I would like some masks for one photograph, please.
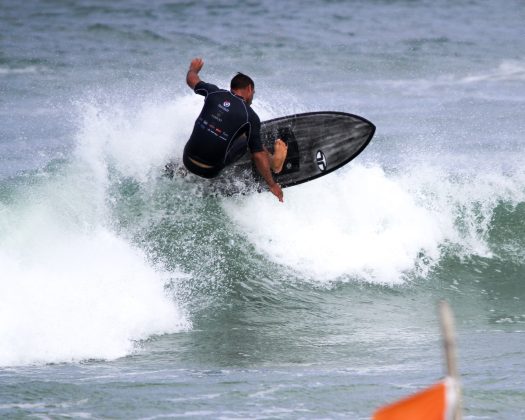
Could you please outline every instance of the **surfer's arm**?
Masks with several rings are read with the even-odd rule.
[[[280,202],[283,202],[283,193],[281,188],[278,183],[275,182],[272,176],[267,152],[265,151],[258,152],[252,153],[252,158],[255,164],[258,171],[264,179],[268,185],[271,192],[278,198]]]
[[[187,73],[186,81],[189,87],[194,91],[195,87],[201,80],[198,74],[202,68],[204,64],[204,61],[200,58],[195,58],[190,62],[190,67]]]

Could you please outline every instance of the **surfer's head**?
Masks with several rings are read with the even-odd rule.
[[[248,76],[241,73],[237,73],[232,79],[230,84],[230,88],[232,92],[244,98],[247,104],[251,105],[255,91],[254,87],[254,83],[252,79]]]

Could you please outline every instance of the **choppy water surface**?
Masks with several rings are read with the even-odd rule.
[[[465,418],[524,418],[525,230],[525,67],[522,2],[382,1],[308,1],[299,6],[291,2],[190,2],[2,1],[0,24],[0,415],[7,417],[155,418],[160,417],[258,418],[366,418],[382,404],[431,384],[444,374],[436,309],[437,300],[447,298],[456,314]],[[305,111],[332,110],[361,114],[378,126],[373,142],[354,162],[327,177],[285,190],[284,206],[268,193],[227,198],[208,196],[200,186],[160,176],[165,161],[179,156],[203,101],[185,86],[185,71],[192,56],[204,56],[203,80],[225,86],[237,70],[253,76],[257,92],[253,107],[263,119]]]

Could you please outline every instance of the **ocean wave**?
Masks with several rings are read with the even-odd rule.
[[[458,179],[438,167],[408,168],[402,173],[387,173],[378,165],[366,166],[354,163],[347,168],[325,178],[285,191],[285,205],[276,202],[271,195],[253,196],[224,202],[225,209],[238,227],[262,254],[279,264],[291,267],[302,276],[320,284],[327,284],[340,279],[354,280],[359,279],[374,283],[392,285],[403,284],[413,276],[425,277],[440,261],[446,251],[452,249],[458,258],[475,255],[491,258],[503,245],[494,243],[493,235],[501,226],[495,224],[495,216],[502,206],[516,207],[525,202],[524,175],[520,174],[504,175],[492,173]],[[521,254],[525,244],[518,242],[514,251]],[[517,236],[505,238],[504,244],[517,240]]]
[[[515,206],[525,201],[525,175],[518,169],[508,172],[494,166],[491,171],[458,173],[450,168],[436,165],[434,155],[423,155],[415,162],[410,162],[402,169],[385,169],[380,162],[369,162],[365,165],[355,162],[331,175],[309,183],[285,190],[286,203],[282,205],[267,193],[220,200],[223,209],[241,235],[260,253],[271,261],[319,283],[329,283],[341,278],[359,279],[382,284],[403,284],[413,275],[425,277],[440,260],[444,249],[452,244],[460,254],[490,256],[499,249],[490,237],[498,225],[493,224],[501,206]],[[147,104],[132,112],[114,104],[107,108],[91,105],[84,108],[82,128],[79,132],[77,151],[102,179],[107,179],[109,168],[117,172],[116,180],[128,178],[138,182],[136,190],[154,200],[155,194],[170,195],[169,188],[159,188],[158,178],[167,156],[179,158],[201,104],[200,98],[186,95],[170,102]],[[188,200],[206,201],[206,194],[173,181],[173,194],[179,196],[188,195]],[[275,116],[275,108],[262,100],[257,105],[263,119]],[[158,219],[165,220],[162,214],[154,216],[144,207],[144,217],[154,217],[144,224],[154,226]],[[164,204],[171,207],[184,206],[178,199]],[[199,207],[187,208],[183,211],[200,212]],[[196,215],[187,222],[194,223]]]
[[[517,229],[522,220],[525,200],[525,174],[520,169],[504,172],[495,166],[483,172],[456,173],[435,164],[434,155],[399,170],[385,168],[380,162],[356,161],[326,177],[285,190],[285,204],[281,204],[269,193],[225,198],[207,197],[176,181],[161,177],[163,164],[172,157],[180,157],[203,99],[187,94],[169,101],[151,101],[131,108],[123,103],[90,101],[78,104],[79,119],[74,152],[56,168],[18,178],[13,186],[2,188],[0,215],[0,279],[3,293],[0,297],[1,330],[0,365],[10,365],[121,357],[136,351],[136,342],[155,334],[171,333],[191,328],[191,316],[223,293],[246,294],[257,288],[266,302],[279,301],[282,284],[330,287],[341,282],[366,282],[372,285],[405,286],[415,278],[425,279],[452,259],[466,258],[523,264],[523,229]],[[262,100],[258,105],[263,119],[274,117],[276,110]]]
[[[26,74],[31,75],[45,72],[47,70],[44,66],[29,65],[31,66],[19,67],[14,67],[0,66],[0,76],[13,75],[22,75]]]

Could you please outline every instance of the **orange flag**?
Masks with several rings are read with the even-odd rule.
[[[381,408],[374,413],[373,420],[453,420],[457,399],[457,395],[455,382],[452,378],[448,377],[442,381],[424,390],[390,405],[385,406]]]

